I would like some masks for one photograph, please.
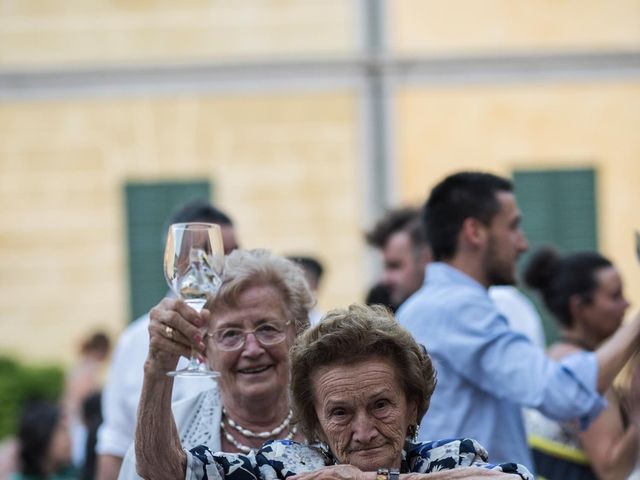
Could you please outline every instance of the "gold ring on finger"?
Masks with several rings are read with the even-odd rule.
[[[174,328],[173,330],[173,328],[169,326],[165,326],[165,333],[168,339],[173,339]]]

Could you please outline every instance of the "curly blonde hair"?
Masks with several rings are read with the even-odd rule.
[[[269,286],[275,288],[281,295],[288,319],[294,323],[298,334],[309,327],[309,312],[315,303],[301,268],[293,262],[264,249],[242,250],[238,249],[231,252],[224,260],[223,279],[219,292],[207,301],[206,308],[215,313],[216,306],[236,307],[239,296],[250,287],[263,286]]]
[[[311,381],[313,374],[318,368],[328,365],[342,365],[377,357],[381,357],[391,360],[395,367],[399,382],[408,401],[414,401],[418,407],[415,422],[419,424],[427,410],[436,384],[436,373],[431,361],[425,350],[414,340],[410,333],[401,326],[387,309],[381,306],[369,306],[354,304],[345,309],[336,309],[327,313],[319,323],[299,336],[290,353],[291,383],[292,402],[296,420],[309,442],[319,440],[320,427],[314,404],[314,386]]]

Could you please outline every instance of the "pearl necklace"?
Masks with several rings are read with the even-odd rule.
[[[234,438],[226,429],[224,421],[220,422],[221,429],[227,441],[228,441],[235,447],[242,452],[248,454],[255,450],[254,448],[248,446],[241,443]],[[296,435],[297,429],[295,425],[294,425],[289,434],[284,438],[287,440],[291,440]],[[260,433],[266,433],[265,431]]]
[[[236,423],[233,419],[230,418],[227,411],[223,407],[223,414],[226,418],[228,424],[237,431],[247,438],[260,438],[265,439],[273,437],[279,435],[289,424],[293,414],[291,408],[287,416],[279,426],[270,431],[258,432],[254,432],[244,428]]]

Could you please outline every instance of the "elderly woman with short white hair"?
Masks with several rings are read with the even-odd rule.
[[[177,478],[183,475],[185,469],[174,470],[171,453],[205,443],[216,451],[248,453],[259,448],[266,440],[282,438],[304,440],[303,436],[291,422],[292,414],[288,396],[289,373],[288,353],[297,335],[309,327],[309,311],[314,303],[300,268],[289,260],[264,250],[234,250],[225,259],[223,281],[217,296],[209,299],[200,315],[181,300],[165,299],[150,312],[150,349],[145,365],[143,389],[139,406],[135,442],[135,455],[132,447],[127,454],[120,473],[119,479],[139,478],[136,472],[136,456],[140,475],[149,479]],[[174,380],[166,374],[175,369],[180,355],[189,356],[193,345],[205,356],[211,369],[219,372],[218,385],[192,398],[182,400],[171,407],[171,391]],[[201,332],[200,326],[206,326],[206,333]]]

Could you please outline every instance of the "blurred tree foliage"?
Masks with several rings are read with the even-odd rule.
[[[64,386],[64,370],[57,366],[29,366],[21,364],[12,359],[0,356],[0,440],[15,433],[22,407],[31,400],[51,400],[56,401],[60,399]]]

